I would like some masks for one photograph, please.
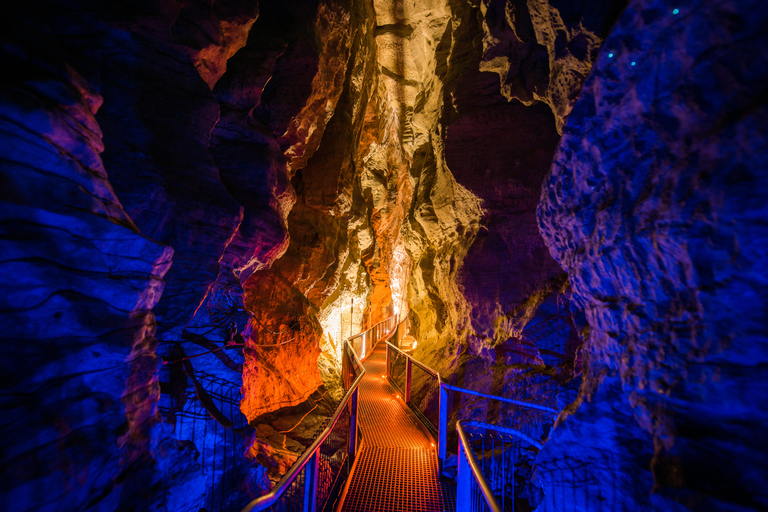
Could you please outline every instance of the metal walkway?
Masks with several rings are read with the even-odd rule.
[[[271,491],[247,504],[243,512],[269,511],[274,512],[443,512],[446,508],[463,512],[502,511],[507,503],[514,507],[518,456],[528,459],[541,448],[558,412],[555,408],[459,387],[443,381],[440,374],[414,359],[400,348],[406,329],[406,321],[394,315],[345,341],[342,357],[342,379],[345,395],[324,429]],[[513,409],[514,426],[507,427],[460,419],[453,425],[449,423],[455,397],[469,397],[498,401]],[[448,460],[448,429],[457,434],[458,465],[456,479],[444,479],[442,490],[437,460]],[[436,442],[427,432],[437,433]],[[490,485],[483,474],[491,475]],[[486,434],[491,451],[486,449]]]
[[[342,512],[443,512],[444,508],[439,480],[437,454],[431,439],[424,434],[407,410],[397,391],[388,383],[386,363],[386,343],[379,343],[364,363],[366,373],[360,385],[360,413],[359,422],[362,433],[362,445],[343,500]]]

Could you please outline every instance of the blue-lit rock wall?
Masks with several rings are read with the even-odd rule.
[[[608,39],[568,121],[550,173],[544,184],[538,215],[540,228],[553,256],[570,275],[574,310],[583,312],[589,327],[584,346],[584,380],[577,401],[567,408],[537,461],[537,473],[547,498],[540,510],[618,511],[657,510],[764,510],[768,507],[767,418],[768,341],[766,334],[768,213],[766,175],[768,164],[766,88],[768,81],[768,10],[763,2],[667,2],[642,0],[631,2]]]
[[[219,347],[227,332],[220,317],[242,305],[239,277],[250,268],[269,263],[285,240],[279,196],[285,195],[287,179],[272,135],[246,155],[230,151],[220,165],[213,157],[225,139],[250,141],[259,136],[245,128],[211,136],[221,117],[219,100],[212,90],[227,70],[227,60],[244,45],[258,14],[257,2],[139,2],[128,5],[84,0],[73,2],[38,2],[11,6],[3,16],[1,138],[2,178],[1,223],[3,392],[1,509],[6,510],[181,510],[220,509],[233,496],[264,491],[258,465],[251,468],[244,455],[251,441],[239,409],[242,356],[235,351],[222,358],[209,355],[194,359],[188,372],[176,363],[172,372],[160,362],[179,359],[182,346],[191,355]],[[189,375],[195,374],[224,416],[215,421],[200,400]],[[209,341],[189,342],[184,331],[198,312]],[[258,91],[266,81],[252,76],[240,85]]]
[[[322,392],[318,363],[320,326],[304,292],[320,303],[335,290],[342,268],[337,241],[317,236],[316,226],[330,226],[345,239],[347,215],[330,222],[328,203],[352,204],[337,191],[340,168],[350,190],[356,151],[372,86],[371,5],[346,2],[251,0],[144,0],[126,3],[96,0],[44,1],[9,5],[2,18],[0,134],[2,309],[3,390],[1,510],[42,510],[235,510],[270,487],[263,462],[276,480],[303,449],[335,403]],[[293,277],[308,285],[302,288],[278,272],[282,288],[264,286],[269,294],[251,293],[259,318],[245,311],[243,282],[266,269],[288,249],[287,217],[297,198],[289,177],[303,168],[313,169],[296,179],[319,215],[293,216],[300,250]],[[265,428],[273,439],[259,443],[240,410],[243,387],[260,407],[250,409],[250,419],[288,404],[296,406]],[[293,332],[290,326],[307,316],[312,336],[297,338],[287,359],[264,339],[273,331]],[[262,379],[271,372],[267,356],[285,366],[270,382]],[[249,348],[221,347],[237,331]],[[309,166],[329,125],[331,142]],[[303,256],[320,253],[326,264],[304,265]],[[288,326],[273,325],[285,312]],[[352,80],[368,84],[358,92]],[[257,354],[254,342],[269,346]],[[339,103],[341,114],[330,120]]]
[[[66,62],[63,49],[29,17],[27,25],[19,22],[14,42],[3,45],[4,76],[0,109],[2,168],[2,329],[2,480],[0,503],[3,510],[83,510],[88,504],[95,510],[119,510],[126,499],[137,504],[147,500],[141,489],[154,483],[147,454],[152,450],[162,453],[156,462],[177,467],[169,473],[179,477],[189,466],[175,464],[185,449],[169,439],[156,446],[158,438],[151,404],[157,400],[155,320],[151,311],[163,293],[165,275],[172,261],[173,250],[141,234],[114,193],[99,154],[103,149],[102,133],[94,115],[104,100],[92,83]]]

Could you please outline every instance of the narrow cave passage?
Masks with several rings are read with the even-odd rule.
[[[768,511],[766,324],[768,117],[768,7],[757,0],[681,2],[662,0],[145,0],[36,0],[5,6],[0,49],[0,249],[2,352],[0,509],[12,511],[240,511],[287,489],[297,509],[462,510],[469,495],[492,509],[527,511]],[[384,452],[408,448],[411,466]],[[393,446],[393,432],[411,441]]]
[[[444,509],[438,474],[438,465],[434,439],[424,433],[418,422],[408,410],[397,391],[387,380],[387,352],[384,343],[379,343],[364,364],[366,374],[360,385],[359,423],[364,445],[359,454],[343,499],[342,511],[355,512],[361,510],[418,510],[442,512]]]

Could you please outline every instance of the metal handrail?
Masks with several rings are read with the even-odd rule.
[[[395,314],[362,332],[345,340],[346,348],[354,358],[356,368],[360,368],[361,372],[350,386],[325,429],[304,452],[270,492],[252,501],[244,508],[241,512],[252,512],[261,511],[273,505],[279,500],[305,468],[314,458],[325,441],[332,432],[340,416],[356,392],[360,383],[366,372],[351,342],[356,338],[367,334],[386,322],[391,321]],[[388,332],[382,339],[389,338],[394,334],[395,330]],[[376,340],[373,346],[380,341]]]
[[[560,413],[556,409],[549,407],[537,404],[508,398],[476,391],[456,386],[443,382],[441,374],[428,366],[420,362],[397,347],[387,341],[387,345],[392,349],[400,353],[412,363],[433,374],[437,376],[442,386],[449,390],[496,400],[538,410],[550,412],[556,414]]]
[[[487,505],[491,512],[501,512],[501,509],[488,484],[482,472],[472,451],[462,424],[462,420],[457,421],[457,431],[459,439],[459,457],[460,459],[457,478],[459,484],[457,487],[457,510],[460,505],[462,506],[461,510],[467,510],[467,506],[472,502],[472,496],[465,494],[471,489],[471,481],[467,481],[470,485],[461,485],[470,475],[464,472],[463,464],[460,462],[466,461],[471,471],[471,475],[477,484],[481,493],[484,498]]]
[[[396,329],[398,324],[396,321],[390,330],[389,328],[384,336],[374,340],[371,346],[368,346],[369,336],[370,333],[379,334],[379,329],[380,327],[396,318],[399,314],[395,313],[389,317],[381,321],[364,331],[348,338],[347,341],[354,350],[354,341],[362,337],[362,342],[360,358],[364,361],[379,341],[392,335]]]
[[[347,338],[347,342],[361,336],[365,335],[369,332],[373,331],[375,329],[379,326],[391,320],[392,318],[397,316],[397,313],[395,313],[390,316],[374,325],[365,331],[363,331]]]
[[[340,403],[330,421],[324,430],[303,454],[270,492],[250,502],[241,512],[254,512],[262,510],[272,505],[278,500],[304,468],[330,434],[344,409],[359,385],[366,372],[353,349],[351,352],[357,361],[358,365],[362,370],[360,374],[352,384]]]
[[[388,342],[386,343],[393,349],[401,353],[405,357],[411,360],[412,363],[420,367],[426,371],[431,373],[441,379],[440,373],[415,359],[399,348]]]
[[[521,406],[527,408],[549,412],[555,414],[559,414],[559,411],[550,407],[532,403],[489,394],[463,388],[444,383],[443,386],[450,390],[481,397],[495,400]]]
[[[459,437],[459,463],[457,479],[462,483],[462,488],[457,490],[457,510],[472,512],[489,506],[483,497],[479,484],[467,473],[469,465],[463,450],[475,455],[475,461],[491,492],[503,510],[508,510],[507,505],[511,505],[511,510],[515,510],[514,500],[516,485],[515,481],[517,470],[516,458],[527,453],[538,452],[543,448],[542,443],[518,430],[470,420],[460,420],[462,430],[465,435],[464,440]],[[471,427],[473,429],[480,429],[484,433],[477,433],[467,430]],[[524,447],[520,441],[529,446]],[[507,491],[512,490],[511,497]]]
[[[558,411],[550,407],[471,390],[448,384],[444,382],[440,373],[419,362],[411,356],[392,344],[387,342],[387,373],[390,381],[395,387],[399,387],[390,373],[391,369],[390,363],[391,357],[390,350],[398,353],[405,358],[406,362],[404,387],[403,391],[405,404],[411,408],[422,423],[433,432],[437,434],[438,461],[441,467],[446,461],[448,454],[447,440],[449,405],[449,391],[457,392],[512,404],[521,407],[557,415]],[[426,416],[426,411],[422,411],[411,403],[411,369],[414,364],[437,377],[437,388],[439,395],[437,418],[437,425],[433,425],[431,419]]]

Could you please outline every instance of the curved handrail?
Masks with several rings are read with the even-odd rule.
[[[269,493],[255,499],[243,508],[241,512],[254,512],[263,510],[275,504],[282,496],[316,454],[325,441],[332,432],[340,416],[355,393],[366,372],[357,353],[352,344],[352,340],[373,331],[380,325],[392,320],[395,314],[368,329],[349,338],[345,342],[345,346],[354,358],[355,367],[361,369],[361,373],[357,376],[338,405],[334,414],[324,430],[304,452]],[[391,330],[381,339],[386,339],[392,336],[396,330]]]
[[[463,459],[467,461],[472,475],[478,486],[491,512],[501,512],[501,509],[488,484],[482,472],[472,451],[462,424],[462,420],[457,421],[457,431],[459,438],[459,443],[464,456]],[[465,501],[457,496],[457,505]],[[463,475],[459,475],[457,478],[461,479]],[[462,471],[460,462],[459,471]],[[467,487],[459,486],[465,488]]]
[[[359,360],[356,353],[352,350],[351,352],[362,371],[352,384],[340,403],[330,421],[323,431],[303,454],[270,492],[250,502],[241,512],[253,512],[263,510],[267,507],[271,506],[278,500],[291,484],[310,460],[332,431],[342,412],[359,385],[366,372]]]
[[[440,373],[420,362],[397,347],[387,341],[390,348],[398,352],[408,359],[414,364],[431,373],[437,377],[440,384],[447,389],[458,392],[496,400],[532,409],[540,410],[556,414],[560,412],[550,407],[537,404],[508,398],[476,391],[448,384],[443,381]]]
[[[389,321],[394,317],[398,315],[397,313],[393,313],[392,315],[372,326],[368,329],[347,338],[347,342],[361,336],[365,335],[369,332],[373,331],[375,329],[379,326]]]

